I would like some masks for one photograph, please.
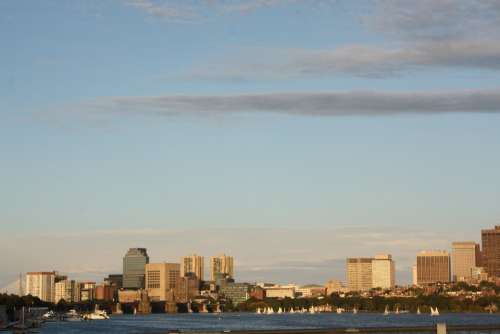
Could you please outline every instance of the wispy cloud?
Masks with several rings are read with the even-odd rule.
[[[203,116],[210,116],[255,113],[271,113],[292,115],[313,116],[384,115],[417,113],[422,114],[431,114],[451,112],[484,112],[495,113],[500,112],[500,89],[492,90],[476,90],[429,92],[386,92],[364,91],[312,93],[305,92],[261,94],[197,96],[171,95],[143,97],[114,97],[104,98],[79,105],[69,109],[71,113],[78,112],[93,115],[135,115],[178,116],[186,115]]]

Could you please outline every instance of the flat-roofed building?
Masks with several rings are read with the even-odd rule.
[[[234,260],[232,256],[227,256],[224,254],[217,256],[211,258],[211,265],[210,270],[211,276],[211,280],[214,281],[222,275],[226,276],[228,278],[234,278]]]
[[[395,263],[392,259],[392,255],[386,254],[388,255],[376,255],[372,262],[372,288],[393,289],[395,286]]]
[[[331,295],[333,293],[342,293],[347,291],[347,290],[346,286],[339,280],[334,279],[327,281],[325,285],[326,293],[327,295]]]
[[[346,262],[347,268],[347,281],[348,287],[350,291],[369,291],[372,287],[372,262],[373,258],[348,258]]]
[[[237,305],[249,299],[250,287],[249,283],[225,283],[220,288],[220,293],[226,297],[226,298],[231,300],[234,305]]]
[[[144,288],[145,272],[145,266],[149,261],[149,257],[146,248],[130,248],[126,254],[123,259],[123,288],[128,289],[140,289]]]
[[[448,252],[444,251],[421,251],[417,256],[417,285],[421,285],[450,282],[451,274],[450,276],[451,269],[450,256]]]
[[[95,298],[96,282],[90,281],[84,281],[79,283],[80,289],[80,301],[91,301],[95,300]]]
[[[472,278],[473,272],[479,265],[477,262],[478,254],[480,251],[479,244],[471,241],[466,241],[462,242],[452,242],[452,265],[453,281],[466,281]]]
[[[57,303],[61,300],[63,300],[67,302],[75,302],[79,301],[79,298],[76,298],[75,295],[76,291],[75,287],[77,283],[73,280],[64,279],[55,283],[55,298],[54,302]]]
[[[266,298],[276,298],[280,299],[287,298],[295,298],[296,287],[292,286],[275,286],[271,287],[264,287],[265,291]]]
[[[482,261],[481,266],[484,267],[489,276],[500,278],[500,225],[496,225],[493,229],[485,229],[481,231],[482,245]]]
[[[176,263],[150,263],[145,266],[146,278],[146,290],[151,301],[167,301],[171,295],[176,286],[176,282],[180,276],[180,264]]]
[[[186,276],[178,277],[177,281],[175,285],[174,296],[176,302],[181,303],[186,303],[192,300],[200,294],[200,281],[195,274],[190,273]]]
[[[40,300],[48,302],[55,302],[55,282],[57,273],[54,271],[51,272],[28,272],[26,275],[26,294],[34,296],[39,298]]]
[[[184,256],[181,260],[181,276],[184,277],[194,274],[199,280],[204,280],[204,257],[195,254]]]

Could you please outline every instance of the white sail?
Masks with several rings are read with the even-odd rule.
[[[386,305],[384,313],[384,315],[389,315],[389,310],[388,305]]]
[[[421,314],[420,308],[418,306],[417,310],[417,314]]]

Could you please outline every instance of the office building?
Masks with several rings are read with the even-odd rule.
[[[146,275],[146,290],[151,301],[164,301],[168,300],[169,292],[171,296],[173,290],[175,289],[176,283],[180,275],[180,264],[176,263],[151,263],[146,265],[145,269]]]
[[[484,267],[489,276],[500,278],[500,226],[496,225],[493,229],[486,229],[481,231],[482,243],[482,261],[481,266]]]
[[[474,242],[452,242],[452,265],[453,281],[466,281],[471,279],[475,268],[479,266],[477,262],[478,255],[480,252],[479,245]]]
[[[210,265],[211,273],[211,281],[215,281],[217,277],[224,276],[228,278],[234,278],[234,262],[233,257],[222,254],[223,255],[216,256],[211,258],[211,267]]]
[[[55,302],[55,289],[56,271],[50,272],[28,272],[26,275],[26,294],[34,296],[39,298],[40,300],[48,302]]]
[[[96,282],[88,281],[84,281],[86,282],[81,282],[79,283],[80,289],[80,301],[91,301],[95,300],[96,284]]]
[[[199,280],[204,280],[204,257],[194,254],[181,258],[181,276],[184,277],[194,274]]]
[[[196,297],[200,295],[200,281],[196,275],[188,272],[186,276],[178,277],[175,286],[174,294],[176,302],[181,303],[186,303],[190,301]]]
[[[372,262],[373,258],[348,258],[346,262],[347,268],[347,281],[348,287],[350,291],[369,291],[372,287]]]
[[[123,274],[109,274],[104,280],[104,282],[106,285],[113,286],[119,289],[123,287]]]
[[[130,248],[126,254],[123,259],[123,288],[128,289],[139,289],[144,288],[145,270],[145,266],[149,261],[149,257],[145,248]]]
[[[395,286],[395,264],[393,260],[391,255],[376,255],[372,262],[372,288],[393,289]]]
[[[417,254],[417,285],[421,285],[450,282],[451,263],[449,253],[445,251],[423,251]]]

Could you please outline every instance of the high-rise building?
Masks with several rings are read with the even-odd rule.
[[[193,273],[199,280],[203,280],[204,276],[204,258],[195,254],[181,258],[181,276],[184,277],[188,276]]]
[[[145,248],[130,248],[126,254],[123,259],[123,288],[128,289],[139,289],[144,288],[145,270],[145,266],[149,261],[149,257]]]
[[[50,272],[28,272],[26,275],[26,294],[34,296],[40,298],[40,300],[48,302],[55,302],[55,287],[56,271]]]
[[[481,266],[484,267],[488,275],[495,277],[500,277],[500,226],[498,225],[493,229],[486,229],[481,231],[482,243],[482,261]]]
[[[392,255],[376,255],[372,262],[372,288],[393,289],[395,286],[395,263],[392,259]]]
[[[224,276],[228,278],[234,278],[234,261],[232,256],[227,256],[224,254],[217,256],[211,258],[211,280],[214,281],[220,276]]]
[[[366,291],[372,289],[372,258],[347,258],[347,281],[348,287],[350,291]]]
[[[75,287],[77,283],[73,280],[64,279],[55,283],[55,298],[54,302],[57,303],[61,300],[63,300],[67,302],[75,302],[80,300],[75,298],[75,294],[76,290]]]
[[[418,286],[418,275],[417,266],[415,263],[412,267],[412,284],[416,286],[417,284]]]
[[[90,301],[95,300],[95,298],[96,282],[90,281],[79,282],[80,290],[80,301]]]
[[[450,256],[448,252],[444,251],[423,251],[417,254],[417,284],[420,285],[450,282],[451,274],[450,276],[451,269]]]
[[[176,263],[151,263],[146,265],[145,269],[146,271],[146,290],[151,301],[165,301],[169,300],[168,295],[173,296],[173,292],[176,286],[176,282],[180,276],[180,264]]]
[[[480,252],[478,243],[473,242],[464,242],[452,242],[452,265],[453,281],[460,281],[467,280],[471,278],[475,268],[479,266],[477,262],[478,254]]]

